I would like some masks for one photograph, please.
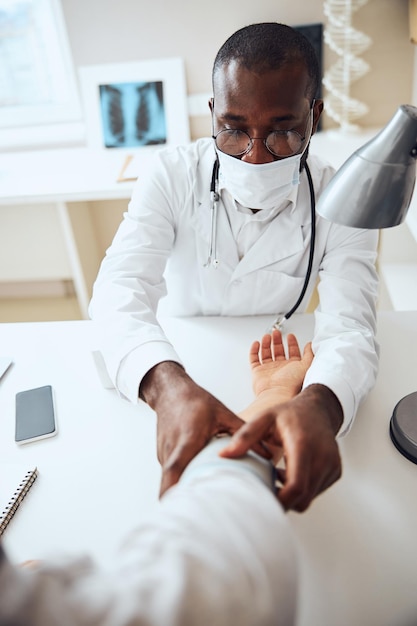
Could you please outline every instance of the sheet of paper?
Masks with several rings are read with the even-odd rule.
[[[138,178],[140,171],[140,161],[133,155],[128,155],[125,160],[122,167],[117,180],[119,182],[134,181]]]

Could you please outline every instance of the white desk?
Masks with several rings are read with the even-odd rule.
[[[96,347],[91,322],[59,322],[55,323],[0,325],[0,352],[13,356],[16,363],[0,383],[0,462],[39,466],[39,478],[4,535],[4,545],[13,561],[45,557],[53,551],[87,551],[106,564],[123,535],[156,506],[160,472],[155,453],[155,420],[152,411],[143,404],[134,406],[119,398],[116,392],[101,387],[89,350]],[[360,410],[353,429],[341,445],[344,472],[341,480],[313,503],[305,514],[289,513],[300,547],[301,563],[300,626],[411,626],[417,620],[417,466],[400,455],[390,441],[388,427],[393,407],[400,398],[417,389],[415,358],[417,347],[417,312],[403,313],[381,313],[378,332],[383,351],[378,384]],[[262,334],[268,321],[262,318],[200,318],[168,320],[165,326],[193,377],[237,411],[252,399],[247,353],[251,341]],[[58,437],[20,447],[14,444],[14,395],[17,390],[50,383],[55,388],[59,429]],[[313,317],[297,314],[287,325],[305,342],[311,336]]]

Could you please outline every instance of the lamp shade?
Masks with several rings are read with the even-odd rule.
[[[396,226],[404,220],[413,195],[416,173],[417,141],[417,108],[410,105],[401,105],[389,123],[371,140],[352,154],[338,171],[322,193],[317,205],[317,212],[323,217],[333,222],[349,226],[368,229],[377,229]]]

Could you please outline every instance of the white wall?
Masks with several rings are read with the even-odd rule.
[[[217,50],[227,37],[237,29],[250,23],[264,21],[281,21],[293,24],[302,24],[312,22],[323,22],[322,0],[262,0],[255,2],[236,0],[213,0],[206,2],[199,0],[117,0],[62,0],[63,7],[76,65],[124,61],[172,56],[181,56],[186,60],[187,76],[190,94],[210,90],[210,77],[212,61]]]
[[[211,66],[216,51],[229,35],[237,29],[252,22],[275,21],[298,25],[325,21],[322,0],[260,0],[253,2],[238,0],[213,0],[206,2],[194,0],[91,0],[61,0],[67,25],[72,52],[76,66],[100,63],[131,61],[169,56],[180,56],[185,58],[188,94],[211,91]],[[365,126],[380,126],[387,122],[399,104],[410,101],[413,60],[413,47],[409,39],[408,0],[368,0],[367,4],[353,15],[353,26],[372,37],[373,46],[362,55],[371,66],[371,72],[352,86],[352,96],[362,100],[371,107],[369,114],[360,121]],[[324,60],[325,68],[335,60],[326,46]],[[201,135],[198,127],[193,135]],[[325,120],[328,126],[332,125],[331,120]]]

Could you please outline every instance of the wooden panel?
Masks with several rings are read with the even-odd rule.
[[[417,0],[409,0],[409,21],[410,39],[412,43],[417,44]]]

